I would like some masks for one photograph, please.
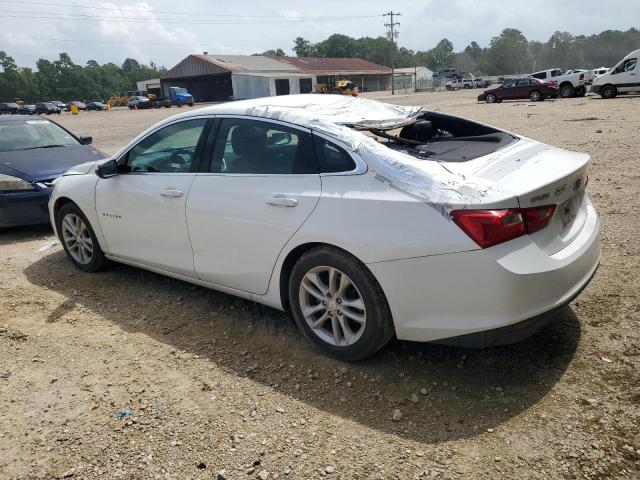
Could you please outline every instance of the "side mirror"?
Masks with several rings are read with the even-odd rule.
[[[110,160],[106,162],[99,165],[96,170],[96,175],[99,177],[104,179],[112,177],[118,174],[118,169],[116,160]]]
[[[80,135],[79,138],[80,142],[84,145],[88,145],[92,143],[93,139],[92,136],[86,135]]]

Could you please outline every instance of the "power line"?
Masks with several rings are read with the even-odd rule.
[[[112,11],[138,13],[168,14],[174,17],[178,15],[203,17],[240,18],[284,19],[294,21],[308,20],[312,21],[325,20],[353,19],[372,18],[376,18],[381,15],[325,16],[303,16],[295,17],[279,15],[257,15],[235,14],[214,14],[206,12],[196,12],[149,10],[134,8],[105,6],[83,5],[68,3],[44,2],[26,2],[18,0],[0,0],[0,3],[15,4],[22,6],[50,6]],[[53,12],[40,12],[43,13],[55,13]],[[30,13],[39,13],[37,12],[27,12]]]
[[[342,21],[354,19],[345,17],[315,19],[298,17],[297,19],[292,17],[267,20],[252,20],[247,17],[247,21],[233,20],[188,20],[153,18],[146,19],[144,18],[101,16],[78,14],[52,13],[42,12],[8,11],[0,10],[3,18],[13,18],[35,20],[55,20],[89,22],[104,22],[146,24],[185,25],[185,21],[190,25],[244,25],[267,24],[313,23]]]
[[[137,45],[148,45],[171,46],[176,46],[185,47],[185,42],[179,43],[151,42],[139,42],[121,41],[99,40],[77,39],[69,39],[53,38],[37,37],[17,36],[4,34],[0,34],[0,38],[23,40],[36,40],[60,42],[83,43],[108,44]],[[201,42],[195,42],[193,43],[201,44]]]
[[[392,46],[392,57],[391,66],[392,70],[391,85],[392,95],[396,94],[395,93],[395,63],[396,39],[399,33],[394,29],[401,24],[398,22],[394,22],[394,16],[401,16],[401,13],[395,13],[392,11],[383,15],[384,16],[390,16],[390,22],[384,24],[389,30],[387,36],[391,42]]]

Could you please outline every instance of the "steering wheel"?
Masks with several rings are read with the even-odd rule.
[[[192,156],[192,152],[187,149],[179,149],[172,152],[170,156],[159,161],[156,165],[156,169],[161,172],[174,171],[178,171],[188,162],[180,155],[187,155],[191,161]]]

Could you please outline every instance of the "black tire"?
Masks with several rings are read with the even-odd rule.
[[[610,85],[605,85],[599,92],[601,97],[605,99],[609,99],[614,98],[616,97],[618,93],[616,88],[614,86]]]
[[[58,236],[68,258],[77,268],[85,272],[96,272],[103,269],[108,265],[108,261],[104,255],[97,238],[87,218],[76,204],[70,202],[65,204],[56,212],[55,219]],[[62,223],[64,218],[70,214],[79,217],[84,223],[90,236],[93,247],[93,251],[89,263],[80,263],[71,254],[68,247],[63,238],[62,229]]]
[[[584,97],[586,94],[586,87],[582,86],[576,89],[574,94],[575,94],[576,97]]]
[[[543,98],[542,94],[539,91],[535,90],[531,92],[530,93],[529,97],[532,102],[534,102],[541,101]]]
[[[485,101],[488,103],[494,103],[498,101],[497,97],[496,95],[492,93],[488,93],[485,97]]]
[[[573,96],[575,90],[573,86],[569,83],[565,83],[560,86],[559,92],[559,96],[563,98],[569,98]]]
[[[292,313],[296,323],[304,335],[314,346],[327,355],[343,361],[352,362],[363,360],[371,356],[387,344],[394,336],[394,331],[392,317],[386,298],[379,284],[371,272],[357,259],[344,251],[330,247],[319,247],[306,252],[295,264],[290,276],[288,290]],[[317,267],[328,267],[337,269],[348,277],[356,287],[366,309],[366,322],[362,333],[359,339],[350,345],[344,346],[333,345],[321,339],[311,328],[303,316],[300,301],[300,290],[303,279],[308,272]]]

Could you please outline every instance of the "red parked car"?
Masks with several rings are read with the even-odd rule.
[[[521,79],[513,79],[505,80],[504,83],[497,87],[484,92],[478,97],[478,101],[485,101],[488,103],[502,102],[504,100],[527,99],[535,102],[542,101],[547,98],[554,98],[558,96],[557,82],[546,82],[533,78],[523,78]]]

